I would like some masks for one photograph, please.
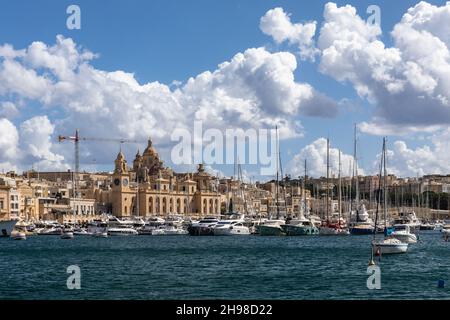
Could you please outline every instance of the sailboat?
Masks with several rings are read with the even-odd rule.
[[[387,235],[387,185],[386,152],[386,138],[383,138],[383,149],[381,157],[380,170],[379,180],[381,185],[382,173],[383,171],[383,197],[384,203],[383,210],[384,216],[385,234],[385,238],[382,240],[376,240],[376,231],[373,232],[374,236],[372,243],[372,254],[374,251],[377,255],[386,254],[392,254],[403,253],[407,252],[408,247],[408,243],[405,243],[391,236]],[[381,194],[379,191],[376,213],[376,220],[378,220],[379,207],[381,200]]]
[[[288,237],[289,236],[314,235],[319,234],[319,230],[310,219],[306,218],[307,211],[306,192],[305,188],[306,186],[306,158],[305,161],[305,173],[303,181],[302,193],[303,193],[302,205],[296,218],[290,220],[285,224],[281,225],[281,227]]]
[[[348,230],[341,225],[342,223],[340,215],[341,209],[339,207],[339,214],[338,221],[336,222],[331,221],[329,212],[330,210],[329,187],[329,139],[327,139],[327,163],[326,196],[326,219],[321,226],[319,234],[322,235],[347,235],[349,234]],[[340,153],[339,155],[339,182],[340,180]],[[339,183],[339,188],[342,186]],[[338,203],[341,203],[340,198]],[[341,195],[339,190],[339,197]]]
[[[277,154],[276,175],[276,197],[275,201],[276,205],[276,219],[270,218],[264,221],[261,221],[256,227],[257,233],[262,236],[280,236],[285,234],[281,226],[281,225],[285,224],[285,220],[281,218],[280,214],[279,195],[279,170],[280,158],[279,151],[278,130],[276,125],[276,150]]]
[[[373,234],[374,230],[376,229],[373,222],[368,213],[364,204],[360,202],[358,174],[357,152],[356,133],[356,126],[355,124],[354,135],[354,139],[353,172],[352,181],[355,180],[355,186],[354,213],[350,211],[349,227],[351,235],[368,235]]]

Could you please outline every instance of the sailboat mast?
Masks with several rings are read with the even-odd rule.
[[[277,218],[278,220],[280,215],[279,204],[279,163],[279,159],[278,154],[279,152],[278,147],[279,149],[278,142],[278,130],[276,125],[276,152],[277,156],[276,169],[276,202],[277,214]]]
[[[307,168],[307,159],[305,159],[304,164],[304,171],[303,188],[303,200],[304,210],[304,214],[305,216],[307,211],[306,196],[306,186]]]
[[[342,195],[341,190],[342,186],[341,177],[341,150],[339,150],[339,154],[338,175],[338,217],[339,225],[340,227],[341,220],[342,202]]]
[[[355,123],[354,130],[354,171],[353,176],[355,183],[355,207],[357,223],[359,220],[359,188],[358,173],[357,152],[357,128]]]
[[[384,136],[383,141],[383,154],[384,174],[383,184],[384,204],[384,214],[385,228],[387,225],[387,178],[386,159],[386,139]]]
[[[326,218],[327,224],[329,221],[329,138],[327,138],[327,163],[326,182]]]

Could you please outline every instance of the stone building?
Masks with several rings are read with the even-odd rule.
[[[120,151],[115,161],[115,169],[112,177],[111,198],[113,215],[120,217],[125,216],[164,216],[170,214],[178,214],[194,216],[220,215],[221,198],[218,192],[216,179],[205,171],[204,166],[200,164],[196,173],[174,173],[171,169],[164,166],[150,139],[142,155],[138,151],[130,169],[128,166],[124,154]]]

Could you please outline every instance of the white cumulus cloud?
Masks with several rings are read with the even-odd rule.
[[[282,7],[278,7],[273,9],[268,10],[264,16],[260,20],[260,28],[263,33],[272,37],[276,43],[280,44],[286,41],[290,44],[297,46],[299,50],[299,54],[302,59],[309,59],[313,60],[318,51],[315,47],[314,38],[316,31],[316,21],[308,22],[304,24],[300,23],[292,23],[289,14],[284,11]]]
[[[309,144],[304,147],[296,154],[294,156],[287,166],[287,172],[291,174],[294,177],[299,176],[303,176],[304,172],[304,161],[307,160],[307,172],[309,176],[316,177],[325,177],[327,170],[327,138],[320,138]],[[339,170],[339,149],[332,147],[330,142],[329,160],[330,170],[330,177],[333,173],[337,177]],[[341,176],[348,176],[350,168],[353,168],[353,156],[345,153],[341,151]],[[362,168],[358,168],[358,174],[364,174],[364,170]]]

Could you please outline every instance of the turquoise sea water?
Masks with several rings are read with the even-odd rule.
[[[232,237],[147,236],[96,238],[79,236],[71,240],[63,240],[56,236],[31,236],[25,241],[16,241],[0,237],[0,299],[450,299],[450,242],[443,242],[441,234],[422,232],[418,244],[410,246],[407,255],[383,256],[379,264],[381,268],[381,290],[369,290],[366,285],[371,236],[323,237],[264,237],[254,236]],[[67,290],[66,281],[69,276],[65,270],[70,265],[78,265],[81,270],[81,290]],[[437,284],[439,279],[446,280],[446,288],[438,288]]]

